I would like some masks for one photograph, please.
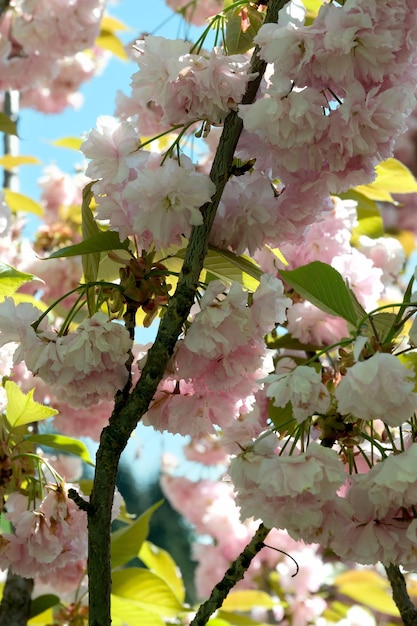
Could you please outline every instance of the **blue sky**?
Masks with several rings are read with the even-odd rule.
[[[41,166],[26,165],[20,167],[20,191],[38,200],[40,193],[36,182],[44,166],[53,163],[68,173],[72,173],[76,164],[83,164],[82,155],[73,151],[52,146],[51,141],[67,136],[80,136],[94,127],[97,117],[104,114],[113,115],[115,106],[115,95],[118,89],[129,94],[130,76],[138,69],[134,63],[125,62],[113,57],[102,75],[85,84],[81,90],[84,96],[84,104],[80,110],[67,109],[64,113],[57,115],[46,115],[26,109],[22,109],[19,124],[19,134],[21,138],[20,154],[35,156],[43,162]],[[131,31],[118,33],[124,44],[132,41],[142,33],[152,33],[172,38],[190,36],[188,28],[178,15],[174,14],[166,5],[164,0],[121,0],[108,4],[108,12],[129,26]],[[191,32],[195,34],[197,30],[193,28]]]

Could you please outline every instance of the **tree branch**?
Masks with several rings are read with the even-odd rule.
[[[9,568],[3,593],[3,597],[0,608],[0,626],[26,626],[30,614],[31,600],[31,596],[34,584],[32,579],[23,578],[13,573]]]
[[[111,511],[119,459],[134,428],[148,409],[163,375],[193,304],[208,244],[208,237],[222,193],[229,177],[236,146],[242,130],[242,122],[235,112],[231,112],[226,118],[218,149],[213,162],[210,176],[216,187],[216,191],[210,202],[202,206],[203,224],[192,230],[177,288],[161,321],[156,339],[150,351],[140,379],[130,395],[124,402],[117,402],[108,426],[103,430],[97,455],[95,476],[88,514],[89,552],[88,560],[90,615],[90,626],[107,626],[111,623],[110,608],[111,572],[110,553]],[[258,57],[256,48],[251,61],[251,72],[258,72],[257,78],[249,84],[242,102],[246,104],[253,102],[267,64]],[[272,0],[268,7],[265,22],[277,22],[279,11],[289,0]]]
[[[232,588],[243,578],[253,559],[260,551],[264,546],[264,541],[270,530],[261,523],[250,543],[248,544],[226,572],[222,580],[214,587],[208,600],[201,605],[192,621],[190,622],[190,626],[204,626],[215,611],[220,608]]]
[[[404,626],[415,626],[417,623],[417,611],[408,594],[405,579],[399,567],[391,564],[384,567],[392,589],[392,595],[395,603],[400,613]]]

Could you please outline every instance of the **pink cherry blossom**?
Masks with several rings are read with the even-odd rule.
[[[265,379],[268,384],[266,395],[273,399],[274,406],[281,407],[285,407],[289,403],[291,404],[294,417],[299,424],[311,415],[319,413],[326,413],[330,405],[330,396],[327,389],[321,380],[321,376],[314,368],[305,366],[298,366],[291,372],[287,374],[272,374]]]
[[[336,388],[335,395],[338,402],[338,411],[344,415],[352,415],[353,419],[359,419],[368,420],[379,419],[391,426],[399,426],[412,417],[417,407],[417,395],[414,391],[413,374],[397,357],[391,354],[377,352],[367,360],[359,362],[348,368],[346,374]]]

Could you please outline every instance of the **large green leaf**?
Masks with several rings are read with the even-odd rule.
[[[94,466],[94,464],[91,459],[87,446],[81,441],[63,435],[52,433],[54,434],[41,433],[43,434],[36,434],[25,437],[25,440],[39,444],[39,445],[56,449],[65,453],[76,455],[83,461],[88,464]]]
[[[112,626],[131,626],[135,625],[146,626],[165,626],[165,621],[158,615],[142,608],[141,605],[133,600],[111,594],[111,608]]]
[[[56,410],[50,407],[41,404],[33,400],[34,389],[30,390],[27,394],[23,393],[18,385],[9,379],[5,384],[7,399],[6,416],[9,423],[12,428],[47,419],[57,414]]]
[[[116,568],[125,564],[137,556],[143,543],[146,539],[149,533],[149,525],[150,519],[155,510],[161,506],[164,500],[160,500],[148,509],[130,525],[123,527],[112,533],[111,542],[111,549],[112,567]]]
[[[352,294],[346,285],[340,273],[329,265],[319,261],[314,261],[306,265],[293,270],[281,270],[280,273],[285,281],[301,296],[328,314],[341,317],[355,326],[358,320],[358,316],[355,310]]]
[[[11,266],[0,261],[0,299],[1,299],[7,296],[12,296],[20,286],[27,282],[34,280],[45,282],[33,275],[28,273],[22,272]]]
[[[129,241],[127,238],[124,242],[120,242],[120,238],[118,233],[114,231],[99,232],[99,233],[88,238],[78,244],[62,248],[52,253],[48,258],[54,258],[67,257],[81,255],[85,256],[96,255],[99,257],[101,252],[106,252],[119,249],[124,250],[128,250],[129,246]]]
[[[168,552],[149,542],[145,541],[142,545],[141,549],[138,555],[141,560],[147,568],[157,575],[168,584],[173,591],[179,602],[183,603],[185,599],[185,590],[180,570]]]
[[[130,567],[125,569],[117,570],[112,573],[112,593],[117,596],[136,601],[138,607],[162,617],[176,617],[184,608],[167,583],[158,576],[146,569]]]

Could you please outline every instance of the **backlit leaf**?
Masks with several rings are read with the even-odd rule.
[[[395,158],[390,158],[376,166],[377,178],[371,183],[367,185],[362,185],[355,188],[356,191],[364,195],[369,199],[377,201],[394,202],[391,193],[412,193],[417,192],[417,182],[415,178],[408,168]]]
[[[18,385],[9,379],[5,384],[7,399],[6,416],[9,423],[12,427],[16,427],[46,419],[58,413],[55,409],[41,404],[33,400],[34,389],[30,390],[27,394],[23,393]]]
[[[18,166],[23,165],[34,164],[38,164],[42,163],[36,158],[31,156],[18,156],[6,155],[0,158],[0,165],[6,169],[11,169]]]
[[[123,45],[119,38],[111,31],[109,30],[102,29],[99,36],[96,38],[95,43],[98,47],[111,52],[117,57],[127,62],[128,58]]]
[[[36,443],[42,446],[49,447],[65,453],[75,455],[88,464],[94,466],[94,464],[91,459],[88,449],[84,442],[62,435],[53,433],[53,434],[42,433],[40,434],[36,434],[25,437],[25,440]]]
[[[115,568],[125,564],[137,556],[143,543],[146,539],[149,533],[149,525],[150,519],[155,510],[161,506],[164,500],[160,500],[148,509],[130,525],[123,527],[112,533],[111,542],[111,549],[112,567]]]
[[[141,549],[138,555],[141,560],[147,568],[156,574],[166,582],[173,591],[180,602],[183,603],[185,598],[185,590],[180,570],[168,552],[146,540],[142,545]]]
[[[37,280],[43,283],[44,281],[31,274],[20,271],[5,263],[0,262],[0,300],[6,296],[14,295],[15,291],[22,285],[33,280]]]
[[[3,189],[5,200],[12,212],[16,213],[19,212],[25,212],[34,214],[39,216],[43,216],[44,212],[43,207],[38,203],[29,197],[25,195],[12,191],[9,189]]]
[[[176,617],[183,607],[169,586],[160,577],[146,569],[130,567],[130,568],[113,571],[112,576],[112,593],[117,596],[136,601],[138,607],[165,618]]]
[[[392,616],[399,616],[398,610],[392,598],[389,584],[387,580],[374,571],[368,570],[352,570],[338,576],[334,582],[339,593],[349,597],[356,602],[382,613]]]
[[[248,589],[244,590],[231,591],[222,604],[222,611],[229,611],[227,612],[237,611],[244,612],[249,611],[256,607],[261,607],[267,609],[271,609],[275,605],[274,601],[270,595],[263,591],[252,589]]]
[[[133,600],[111,594],[111,608],[112,626],[140,625],[141,626],[165,626],[165,621],[158,615],[142,608],[141,605]]]
[[[77,137],[73,137],[67,136],[69,137],[63,137],[59,139],[52,141],[52,145],[59,147],[66,148],[74,150],[79,151],[80,147],[84,141],[83,139]]]

